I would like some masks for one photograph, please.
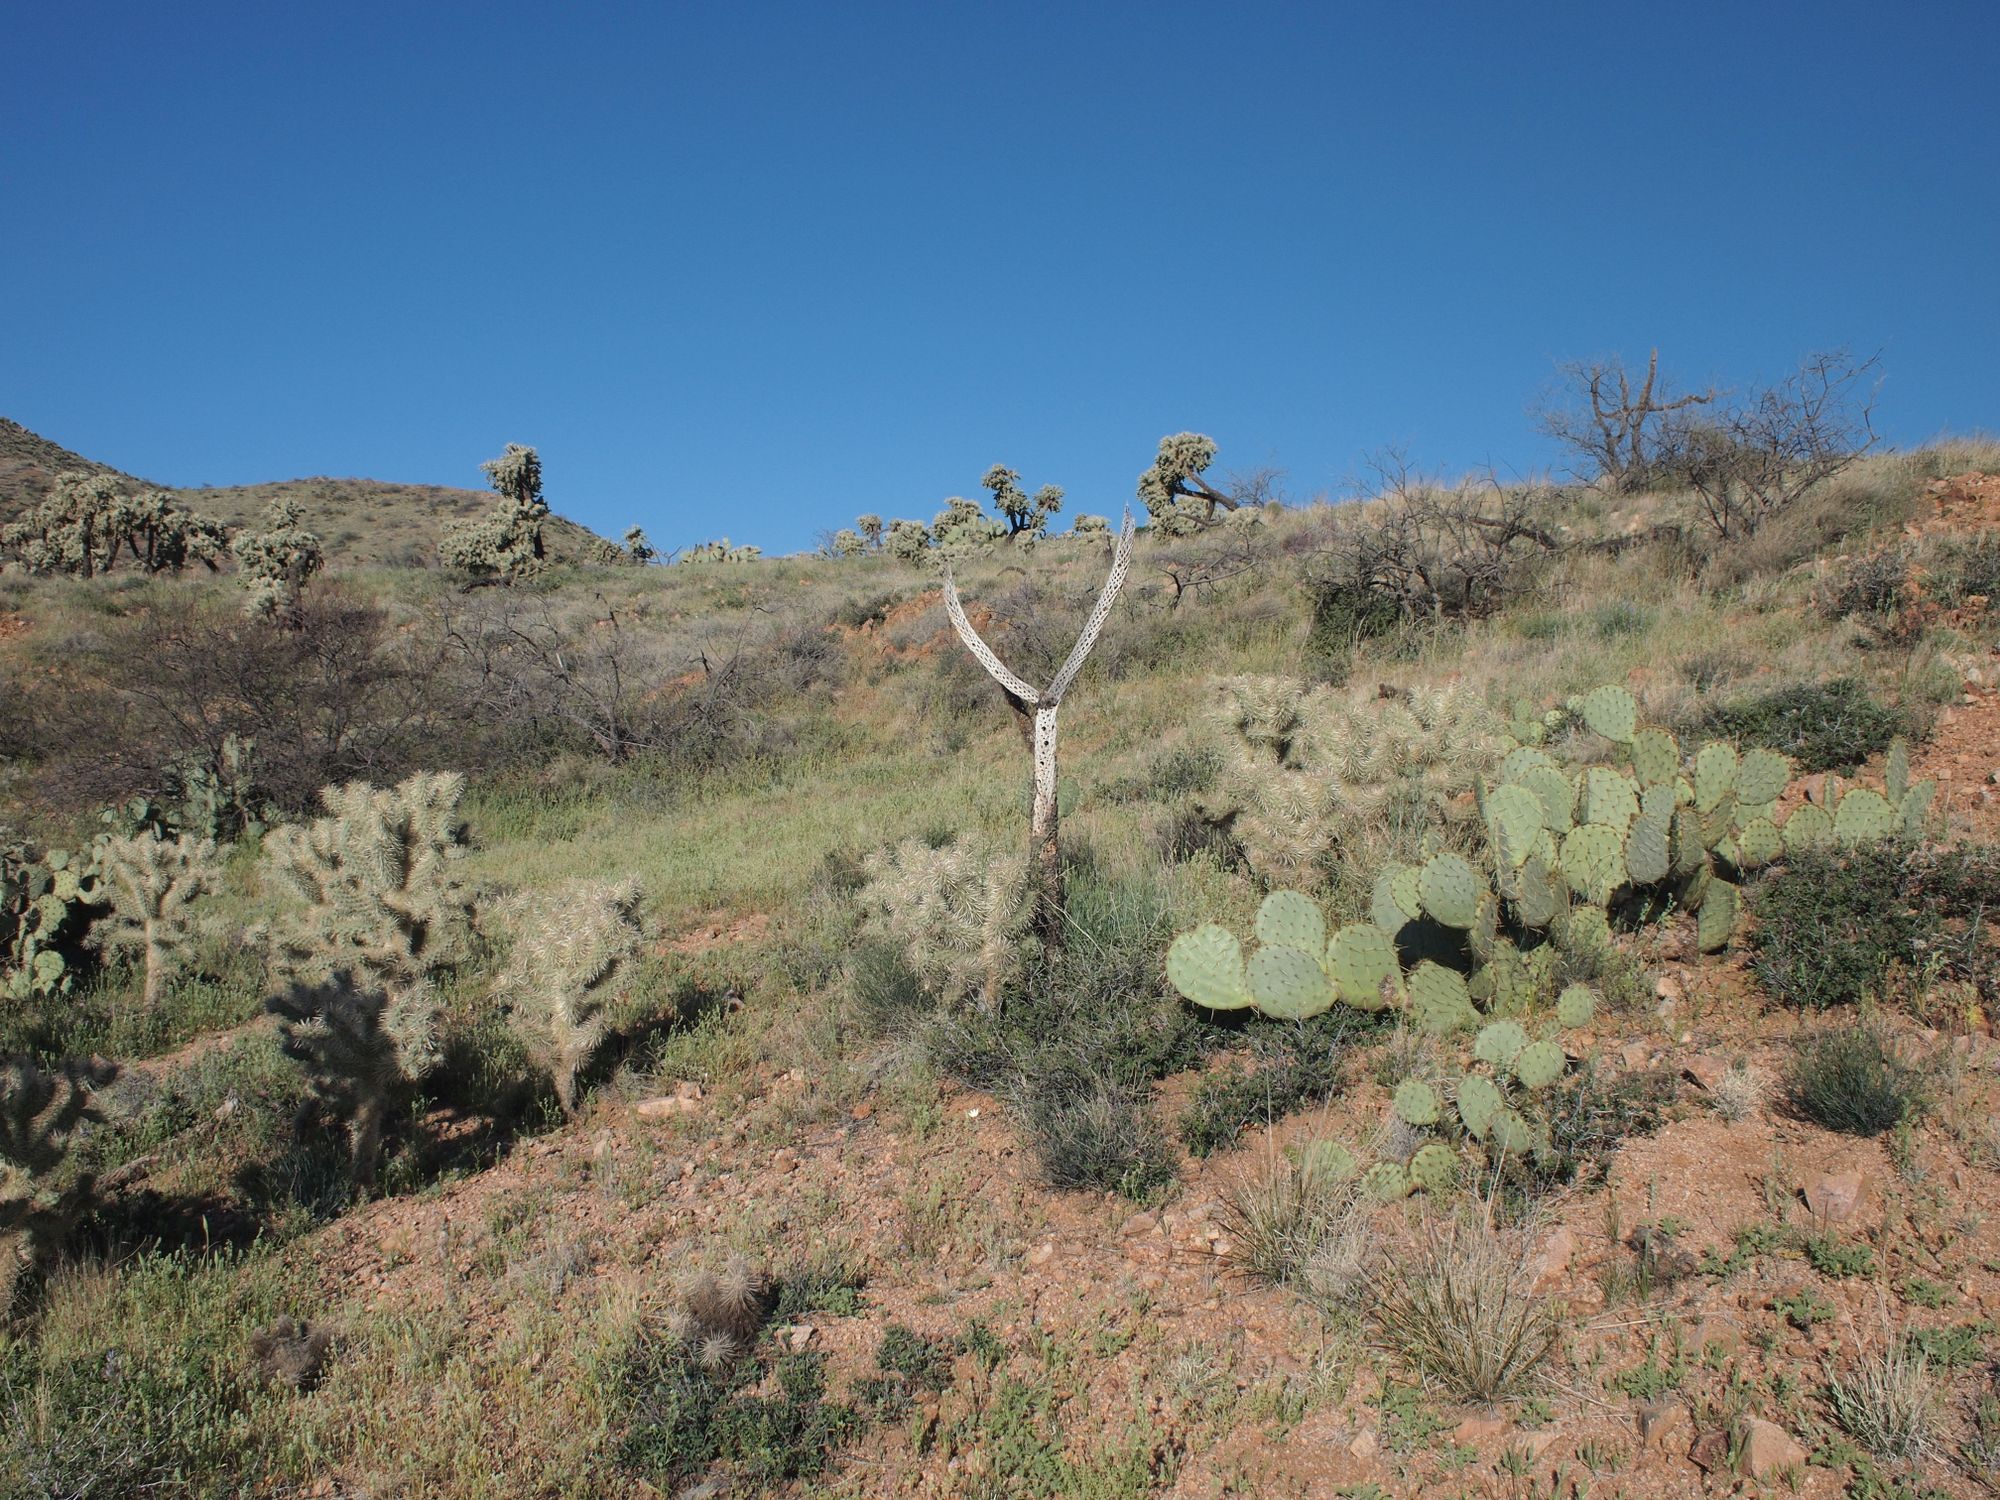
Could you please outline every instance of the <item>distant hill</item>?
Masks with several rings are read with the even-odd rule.
[[[114,476],[136,488],[171,488],[189,508],[234,526],[253,520],[272,500],[289,499],[301,506],[307,524],[321,536],[329,561],[337,566],[421,565],[433,557],[438,535],[447,521],[477,515],[496,502],[491,491],[349,478],[316,477],[239,486],[186,488],[158,485],[80,455],[8,419],[0,417],[0,521],[11,519],[48,494],[58,474],[77,469]],[[556,560],[578,559],[596,539],[594,532],[558,516],[551,516],[545,539]]]

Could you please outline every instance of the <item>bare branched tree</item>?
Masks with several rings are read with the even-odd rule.
[[[1878,440],[1872,422],[1879,355],[1856,361],[1845,349],[1809,355],[1792,374],[1773,386],[1752,390],[1746,398],[1719,411],[1709,420],[1681,424],[1670,432],[1658,458],[1661,471],[1696,492],[1703,521],[1719,540],[1741,539],[1852,464]]]
[[[1658,350],[1652,350],[1643,378],[1635,384],[1620,358],[1573,362],[1560,367],[1559,397],[1535,413],[1537,428],[1556,440],[1582,464],[1578,475],[1619,491],[1635,488],[1652,477],[1656,447],[1674,414],[1711,403],[1718,397],[1715,389],[1673,397],[1658,374]]]

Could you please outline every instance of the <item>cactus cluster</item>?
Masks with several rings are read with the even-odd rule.
[[[263,512],[260,528],[242,530],[230,544],[237,562],[239,581],[247,591],[245,613],[276,622],[295,617],[303,584],[322,569],[324,558],[320,537],[302,525],[303,510],[291,500],[275,500]]]
[[[1255,1008],[1267,1015],[1301,1020],[1343,1004],[1362,1011],[1400,1010],[1423,1030],[1439,1037],[1470,1036],[1463,1075],[1442,1099],[1428,1082],[1406,1079],[1394,1097],[1395,1115],[1412,1130],[1463,1134],[1495,1155],[1519,1156],[1547,1150],[1547,1133],[1534,1101],[1563,1076],[1568,1058],[1555,1034],[1589,1024],[1598,1006],[1589,988],[1573,984],[1552,998],[1561,943],[1521,947],[1497,932],[1498,905],[1469,860],[1449,852],[1396,876],[1375,919],[1329,929],[1317,904],[1297,891],[1273,891],[1261,904],[1255,922],[1256,948],[1246,957],[1236,935],[1213,923],[1177,937],[1167,955],[1167,976],[1184,998],[1210,1009]],[[1420,1144],[1407,1160],[1383,1160],[1362,1173],[1362,1187],[1379,1196],[1401,1196],[1413,1189],[1440,1190],[1458,1177],[1459,1153],[1440,1139]],[[1448,963],[1428,956],[1406,968],[1404,951],[1420,942],[1402,935],[1419,920],[1462,933],[1465,954]],[[1351,1176],[1358,1167],[1344,1148],[1329,1148],[1328,1170]],[[1454,959],[1444,947],[1433,944],[1440,957]],[[1474,964],[1469,978],[1459,965]]]
[[[737,564],[758,560],[762,555],[761,548],[754,545],[733,546],[727,536],[684,549],[679,555],[678,562],[686,564],[714,563]]]
[[[419,773],[387,791],[359,782],[322,791],[327,815],[307,825],[282,827],[266,838],[262,870],[267,885],[290,896],[293,904],[264,931],[274,967],[294,988],[266,1002],[280,1018],[286,1051],[306,1067],[320,1093],[351,1119],[358,1175],[367,1180],[382,1119],[398,1090],[428,1073],[438,1060],[436,972],[461,956],[470,927],[470,899],[454,867],[463,850],[456,812],[465,781],[458,773]]]
[[[0,548],[10,551],[30,573],[91,577],[116,570],[122,553],[143,573],[178,572],[195,561],[213,570],[228,547],[228,530],[220,523],[184,508],[171,492],[154,490],[132,495],[115,476],[71,470],[58,476],[52,493],[13,522],[0,527]]]
[[[934,848],[913,838],[863,857],[864,884],[857,898],[866,922],[896,945],[927,992],[949,1005],[975,999],[987,1007],[1021,968],[1029,950],[1035,912],[1025,853],[999,851],[963,840]]]
[[[531,1057],[549,1074],[565,1113],[576,1115],[578,1073],[605,1039],[608,1021],[606,1003],[627,983],[645,936],[637,914],[642,892],[637,882],[609,883],[574,879],[546,891],[518,895],[499,904],[495,914],[511,935],[512,948],[496,988],[509,1006],[510,1023]]]
[[[8,842],[0,829],[0,996],[14,1000],[68,993],[76,977],[75,957],[88,925],[90,910],[99,900],[99,879],[95,858],[58,849],[41,851],[24,842]]]
[[[1739,880],[1793,850],[1830,841],[1853,843],[1922,832],[1936,790],[1933,783],[1908,784],[1907,746],[1892,750],[1886,790],[1829,787],[1826,802],[1806,802],[1781,820],[1776,804],[1793,776],[1790,761],[1775,752],[1711,740],[1688,754],[1669,731],[1640,724],[1635,700],[1625,688],[1606,684],[1572,702],[1571,711],[1589,730],[1618,746],[1622,766],[1595,765],[1568,772],[1537,744],[1517,742],[1498,765],[1496,786],[1479,788],[1492,853],[1495,889],[1522,925],[1545,927],[1571,899],[1605,909],[1644,897],[1696,911],[1698,942],[1705,953],[1727,948],[1737,924]]]
[[[75,1170],[70,1151],[82,1126],[99,1118],[94,1095],[115,1077],[115,1067],[98,1059],[70,1062],[49,1070],[21,1057],[0,1061],[0,1318],[9,1310],[16,1279],[59,1240],[92,1196],[89,1174]]]
[[[1404,701],[1381,701],[1285,678],[1235,678],[1222,681],[1209,718],[1224,753],[1223,773],[1197,806],[1205,818],[1231,835],[1255,875],[1272,886],[1314,886],[1339,867],[1374,863],[1377,840],[1397,830],[1434,827],[1444,819],[1449,802],[1471,789],[1477,771],[1489,763],[1500,745],[1497,722],[1475,695],[1458,686],[1415,690]]]
[[[543,529],[550,511],[542,492],[542,476],[537,450],[509,442],[500,456],[481,465],[499,499],[487,514],[447,526],[440,542],[440,559],[445,566],[462,570],[476,581],[509,582],[539,570],[546,559]]]

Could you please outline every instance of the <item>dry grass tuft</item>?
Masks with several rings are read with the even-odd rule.
[[[1899,1339],[1883,1349],[1863,1353],[1849,1374],[1829,1380],[1827,1397],[1837,1420],[1845,1430],[1874,1455],[1916,1465],[1940,1453],[1938,1390],[1924,1352]]]
[[[1382,1342],[1423,1379],[1461,1401],[1492,1402],[1526,1394],[1540,1381],[1563,1330],[1556,1308],[1532,1293],[1524,1265],[1525,1238],[1520,1233],[1498,1230],[1484,1211],[1462,1211],[1448,1221],[1429,1220],[1420,1239],[1401,1253],[1391,1253],[1370,1279],[1374,1315]]]

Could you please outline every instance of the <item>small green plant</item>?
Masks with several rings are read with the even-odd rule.
[[[1808,1287],[1776,1299],[1772,1304],[1773,1309],[1800,1331],[1808,1332],[1817,1324],[1833,1317],[1835,1311],[1832,1304]]]
[[[1800,1117],[1827,1129],[1860,1136],[1876,1136],[1923,1112],[1929,1092],[1924,1071],[1893,1045],[1878,1023],[1822,1029],[1801,1040],[1786,1077],[1789,1104]]]
[[[1868,1245],[1843,1242],[1830,1235],[1815,1235],[1806,1239],[1804,1247],[1807,1260],[1818,1273],[1837,1279],[1874,1275],[1876,1263],[1874,1252]]]
[[[1993,1320],[1982,1320],[1940,1328],[1912,1328],[1905,1334],[1904,1343],[1910,1350],[1921,1355],[1935,1369],[1960,1369],[1982,1361],[1997,1330]]]
[[[1251,1020],[1246,1027],[1253,1068],[1233,1067],[1204,1078],[1181,1117],[1178,1128],[1182,1142],[1193,1155],[1204,1158],[1235,1143],[1246,1128],[1271,1122],[1334,1096],[1344,1087],[1349,1042],[1363,1031],[1366,1018],[1331,1014],[1296,1022]]]
[[[1947,1288],[1939,1283],[1923,1277],[1912,1275],[1903,1280],[1899,1288],[1901,1294],[1907,1301],[1930,1310],[1937,1310],[1944,1306],[1949,1294]]]
[[[1904,714],[1878,704],[1859,680],[1844,677],[1783,688],[1717,706],[1709,711],[1706,728],[1746,744],[1763,746],[1791,757],[1804,773],[1849,769],[1888,749],[1892,740],[1910,730]]]

